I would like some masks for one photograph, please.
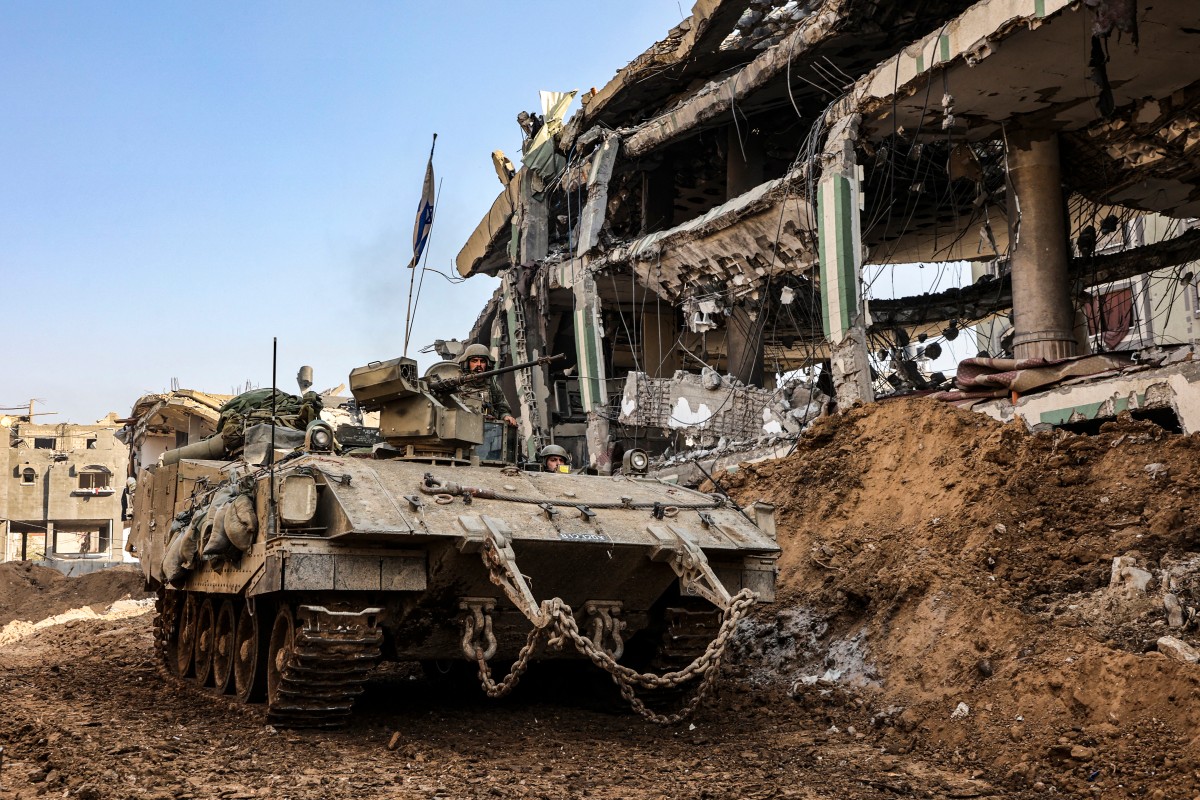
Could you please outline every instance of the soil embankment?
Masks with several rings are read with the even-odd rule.
[[[99,609],[124,598],[138,599],[147,596],[141,571],[132,566],[108,569],[73,578],[66,577],[56,570],[27,562],[0,563],[0,628],[14,620],[35,621],[87,606]]]
[[[1172,435],[1150,422],[1121,419],[1088,436],[1061,430],[1035,433],[946,405],[917,400],[878,404],[821,422],[807,433],[789,458],[748,467],[728,480],[730,492],[745,503],[764,498],[777,504],[781,546],[780,602],[774,619],[762,617],[741,658],[742,674],[767,685],[791,678],[799,704],[864,703],[873,711],[871,725],[887,753],[918,753],[981,770],[1003,785],[1081,794],[1182,797],[1200,796],[1200,665],[1173,660],[1158,652],[1157,640],[1169,635],[1197,645],[1196,622],[1173,628],[1164,607],[1165,581],[1184,610],[1200,605],[1200,530],[1195,517],[1200,477],[1200,436]]]

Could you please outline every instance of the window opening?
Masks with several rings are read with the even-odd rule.
[[[98,472],[81,472],[79,475],[79,488],[88,490],[97,489],[105,489],[110,488],[110,476],[108,473]]]

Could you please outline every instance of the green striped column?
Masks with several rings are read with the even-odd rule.
[[[822,302],[824,334],[834,344],[839,343],[854,326],[863,324],[861,299],[859,293],[862,257],[859,208],[859,194],[857,182],[840,173],[833,173],[820,180],[818,192],[818,243],[820,266],[820,289]]]
[[[594,279],[590,273],[585,273],[577,279],[573,287],[575,297],[574,324],[577,352],[578,375],[582,407],[589,414],[607,404],[605,385],[604,363],[601,346],[602,332],[600,303]]]
[[[508,334],[507,340],[511,359],[510,364],[525,363],[531,360],[527,344],[523,348],[518,340],[517,332],[522,323],[518,316],[517,304],[523,302],[517,294],[516,282],[518,267],[512,267],[502,275],[502,309],[505,317]],[[518,408],[515,412],[520,421],[519,430],[519,448],[527,458],[534,458],[536,455],[531,433],[533,421],[537,418],[538,409],[530,407],[524,394],[521,390],[521,376],[514,376],[517,393]],[[529,331],[521,331],[526,337]],[[500,365],[498,358],[495,364]]]
[[[838,408],[847,408],[856,402],[869,402],[874,399],[866,334],[867,322],[861,288],[863,253],[861,241],[861,192],[852,143],[856,134],[856,126],[852,125],[834,135],[838,139],[826,151],[825,171],[818,185],[818,246],[824,331],[830,346],[830,366]]]
[[[504,275],[502,279],[502,307],[506,322],[511,363],[520,363],[527,360],[527,354],[517,346],[516,335],[519,324],[515,304],[520,301],[515,295],[515,268],[510,268]],[[497,359],[497,364],[501,363]]]

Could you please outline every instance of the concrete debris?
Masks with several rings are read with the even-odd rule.
[[[950,719],[953,721],[957,721],[968,718],[970,712],[970,707],[964,702],[959,702],[950,715]]]
[[[1173,636],[1165,636],[1157,639],[1157,650],[1172,659],[1186,663],[1195,663],[1200,662],[1200,651],[1194,647]]]
[[[792,28],[822,4],[822,0],[809,0],[802,2],[795,0],[754,0],[739,19],[735,28],[720,45],[720,50],[764,50],[780,42]]]
[[[1160,477],[1167,475],[1169,470],[1166,464],[1158,463],[1152,463],[1145,466],[1144,470],[1152,480],[1158,479]]]
[[[1114,558],[1111,571],[1109,588],[1110,592],[1129,598],[1145,593],[1149,584],[1153,579],[1153,574],[1137,565],[1138,558],[1127,555]]]
[[[1175,628],[1192,628],[1200,622],[1200,554],[1189,553],[1179,558],[1164,556],[1160,561],[1160,579],[1163,607],[1167,615],[1168,625]]]
[[[772,437],[751,441],[730,441],[722,438],[714,447],[689,450],[671,455],[658,462],[652,475],[662,481],[688,486],[698,486],[711,477],[721,484],[748,465],[785,457],[794,447],[795,437]]]
[[[1176,559],[1168,555],[1161,558],[1162,582],[1164,591],[1191,598],[1195,601],[1200,602],[1200,553],[1189,553]]]
[[[812,690],[827,691],[836,688],[879,688],[881,679],[879,671],[868,651],[866,629],[860,629],[849,634],[828,638],[829,621],[813,609],[791,606],[780,611],[770,620],[744,620],[736,632],[732,649],[733,663],[751,685],[762,688],[775,687],[785,689],[795,697]]]
[[[788,398],[792,392],[772,391],[741,385],[734,378],[706,369],[699,375],[678,370],[671,379],[651,379],[643,372],[630,372],[627,376],[618,421],[623,424],[661,430],[665,433],[678,432],[684,434],[687,448],[712,448],[722,440],[755,440],[763,437],[798,433],[820,413],[810,404],[795,409]]]
[[[1183,627],[1184,623],[1184,618],[1183,609],[1178,599],[1174,594],[1168,592],[1163,595],[1163,605],[1167,613],[1168,624],[1172,627],[1179,628]]]

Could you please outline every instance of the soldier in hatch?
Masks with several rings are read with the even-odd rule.
[[[518,421],[514,418],[496,375],[487,379],[481,378],[464,384],[463,393],[470,404],[478,403],[486,420],[500,420],[505,425],[516,427]],[[466,374],[480,373],[493,369],[495,365],[487,347],[479,343],[468,345],[458,360],[462,372]],[[500,425],[485,425],[483,442],[476,452],[485,460],[506,460],[502,429]]]
[[[501,420],[509,426],[517,426],[517,419],[512,416],[510,408],[496,376],[492,376],[485,385],[484,379],[470,382],[464,385],[464,393],[475,395],[481,399],[483,412],[487,418]],[[480,373],[493,369],[494,365],[489,351],[483,344],[470,344],[458,359],[462,372],[467,374]]]
[[[570,473],[570,457],[567,451],[559,445],[551,444],[542,448],[538,455],[543,465],[545,471],[553,473]]]

